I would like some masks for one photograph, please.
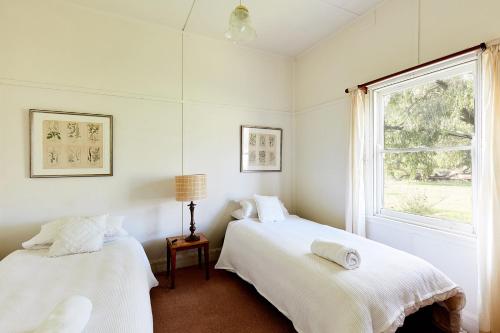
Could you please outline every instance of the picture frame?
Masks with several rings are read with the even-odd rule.
[[[113,116],[109,115],[45,110],[29,109],[30,141],[30,178],[84,177],[113,176]]]
[[[254,126],[242,125],[240,129],[240,172],[282,172],[282,146],[283,130],[279,128]]]

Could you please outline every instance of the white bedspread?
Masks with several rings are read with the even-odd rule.
[[[149,290],[158,284],[153,274],[141,244],[131,236],[110,243],[106,243],[102,251],[93,253],[72,255],[54,258],[47,257],[47,250],[21,250],[13,252],[0,262],[0,333],[31,332],[41,323],[60,301],[74,295],[81,295],[90,299],[93,305],[92,314],[84,332],[153,332],[153,326]]]
[[[406,315],[415,312],[418,308],[462,293],[461,289],[441,272],[425,261],[409,254],[358,236],[333,228],[302,219],[296,216],[290,216],[284,222],[260,223],[253,219],[249,219],[231,222],[227,229],[223,248],[216,268],[234,271],[245,280],[253,284],[259,292],[292,321],[297,331],[305,333],[320,333],[343,332],[349,333],[386,332],[393,332],[402,325]],[[316,238],[341,240],[352,244],[359,252],[362,259],[360,268],[347,270],[310,252],[310,244]]]

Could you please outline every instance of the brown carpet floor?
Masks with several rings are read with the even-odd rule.
[[[197,267],[190,267],[177,270],[176,277],[176,289],[169,289],[168,280],[164,274],[158,274],[157,277],[160,282],[160,286],[151,290],[151,298],[155,332],[228,333],[276,333],[295,332],[292,323],[255,290],[252,286],[241,279],[235,274],[224,271],[211,269],[211,277],[209,281],[204,280],[203,270]],[[397,333],[440,333],[436,329],[428,326],[424,317],[426,314],[424,310],[422,313],[408,317],[404,327],[399,329]]]

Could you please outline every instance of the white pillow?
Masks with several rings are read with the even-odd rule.
[[[48,256],[54,257],[72,254],[98,251],[102,249],[104,240],[104,236],[106,229],[106,216],[99,216],[95,217],[75,217],[63,225],[49,250]]]
[[[106,226],[105,237],[108,238],[112,238],[123,237],[128,235],[128,232],[124,229],[123,228],[123,224],[124,216],[107,216],[106,221]]]
[[[271,222],[284,221],[285,217],[280,201],[277,197],[273,196],[266,196],[254,195],[254,198],[257,208],[259,219],[262,223]]]
[[[246,200],[241,200],[240,203],[244,218],[254,218],[258,217],[257,208],[254,200],[252,199],[244,199]]]
[[[237,210],[236,210],[231,213],[231,216],[238,220],[241,220],[246,218],[246,216],[244,214],[242,209],[241,208]]]
[[[257,218],[258,216],[256,204],[254,199],[246,199],[240,201],[241,208],[232,212],[231,216],[239,220],[249,218]],[[284,216],[288,216],[290,215],[288,211],[282,202],[280,200],[280,204],[283,211]]]
[[[63,225],[69,221],[74,217],[63,217],[50,222],[43,224],[39,233],[29,240],[22,243],[22,247],[26,249],[33,249],[31,250],[49,248],[53,242]],[[124,218],[123,216],[110,216],[106,214],[97,216],[95,217],[99,217],[101,216],[106,218],[106,224],[105,241],[111,241],[121,237],[127,236],[128,232],[122,227]]]
[[[29,240],[22,243],[22,247],[26,249],[35,249],[48,248],[52,244],[60,229],[68,220],[68,218],[60,218],[42,225],[39,233]]]

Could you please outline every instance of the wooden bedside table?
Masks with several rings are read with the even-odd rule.
[[[198,261],[200,268],[202,264],[201,252],[203,248],[204,255],[205,271],[205,277],[207,281],[209,278],[209,241],[204,234],[198,233],[200,240],[192,242],[186,242],[182,236],[172,237],[166,238],[167,244],[167,276],[171,275],[171,288],[174,289],[175,287],[176,257],[177,252],[187,250],[194,249],[198,249]]]

